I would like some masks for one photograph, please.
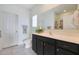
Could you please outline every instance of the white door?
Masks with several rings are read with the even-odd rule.
[[[18,32],[17,31],[18,27],[18,23],[17,16],[15,14],[5,13],[7,12],[2,12],[0,15],[1,17],[2,15],[2,23],[3,21],[2,26],[2,31],[1,29],[2,33],[2,39],[1,43],[2,41],[1,45],[2,43],[2,48],[8,47],[13,45],[17,44],[18,40],[17,36]]]
[[[0,13],[0,50],[3,46],[3,36],[2,38],[3,35],[3,31],[2,33],[3,29],[3,14]]]

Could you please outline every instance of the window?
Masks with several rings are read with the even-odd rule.
[[[32,27],[37,27],[37,15],[34,15],[32,18]]]

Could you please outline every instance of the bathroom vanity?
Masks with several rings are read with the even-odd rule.
[[[67,31],[52,31],[52,32],[51,36],[48,32],[40,33],[41,34],[36,33],[33,33],[32,36],[32,49],[39,55],[79,55],[79,32],[78,34],[79,31],[73,30],[69,30]]]

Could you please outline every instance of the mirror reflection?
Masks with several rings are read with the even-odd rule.
[[[77,4],[63,4],[59,6],[58,6],[47,11],[42,13],[38,14],[38,27],[41,27],[45,29],[48,29],[48,27],[51,27],[51,29],[58,29],[56,30],[62,29],[60,30],[69,29],[78,29],[79,27],[79,16],[78,18],[79,14],[78,10],[79,12],[78,8],[79,8]]]

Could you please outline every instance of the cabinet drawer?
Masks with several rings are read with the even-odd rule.
[[[75,54],[69,51],[59,48],[56,49],[56,54],[59,55],[75,55]]]
[[[67,49],[73,52],[77,52],[78,54],[79,50],[79,45],[67,42],[61,41],[57,41],[57,46],[59,46],[59,47]]]

